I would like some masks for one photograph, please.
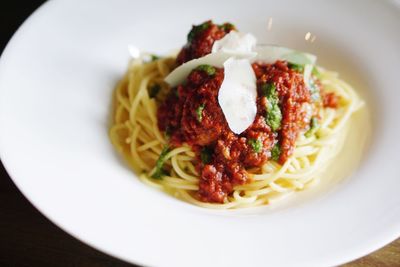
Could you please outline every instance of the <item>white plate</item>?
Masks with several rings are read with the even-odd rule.
[[[397,163],[400,131],[399,109],[400,13],[395,3],[380,1],[213,1],[137,1],[119,0],[115,1],[50,1],[31,16],[17,32],[3,53],[0,64],[0,152],[3,163],[19,189],[40,211],[68,233],[105,252],[132,262],[149,266],[320,266],[336,265],[367,254],[400,236],[400,167]],[[182,202],[142,184],[122,162],[111,146],[107,134],[111,92],[115,84],[124,72],[129,58],[127,46],[133,44],[144,50],[162,53],[181,46],[192,23],[198,23],[209,18],[218,22],[231,21],[243,31],[253,32],[263,42],[280,44],[317,54],[320,65],[339,71],[342,77],[354,85],[366,100],[372,114],[372,139],[359,167],[352,176],[326,192],[313,197],[302,204],[279,209],[260,209],[250,213],[209,211]],[[307,31],[317,36],[313,43],[304,40]],[[271,32],[266,30],[269,16],[273,18]]]

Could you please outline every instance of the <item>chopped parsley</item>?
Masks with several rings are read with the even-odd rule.
[[[160,56],[153,54],[151,54],[150,57],[150,61],[155,61],[161,58]]]
[[[226,32],[230,31],[235,29],[235,26],[233,24],[228,22],[218,26],[220,29]]]
[[[164,164],[166,155],[167,155],[170,150],[168,146],[164,146],[164,147],[159,157],[156,162],[156,169],[152,176],[151,177],[155,179],[162,179],[162,177],[166,175],[167,172],[166,171],[164,168]]]
[[[207,164],[211,162],[212,156],[212,150],[208,147],[203,147],[200,154],[200,157],[203,164]]]
[[[310,128],[305,134],[306,137],[310,137],[316,133],[319,127],[320,126],[317,118],[315,117],[313,117],[310,122]]]
[[[167,126],[165,131],[164,134],[166,139],[169,140],[171,136],[171,128],[168,126]]]
[[[199,25],[193,26],[187,37],[188,42],[190,43],[194,39],[197,34],[205,30],[211,26],[211,22],[209,21],[207,21]]]
[[[279,143],[276,143],[271,150],[271,157],[273,160],[278,161],[281,153],[281,149]]]
[[[303,73],[304,71],[304,66],[299,64],[291,63],[289,61],[288,66],[289,68],[295,71]]]
[[[265,83],[267,84],[263,84],[261,88],[262,94],[266,97],[268,102],[266,108],[266,123],[270,126],[273,131],[275,131],[280,127],[282,118],[282,114],[280,109],[279,106],[279,100],[278,95],[276,91],[276,86],[272,83]]]
[[[254,139],[252,138],[248,140],[248,144],[252,147],[253,151],[257,153],[260,153],[262,149],[262,142],[258,139]]]
[[[196,110],[197,119],[200,123],[201,122],[203,118],[203,114],[202,113],[205,107],[205,104],[201,104]]]
[[[314,66],[312,70],[312,74],[318,78],[321,76],[321,75],[316,66]]]
[[[161,90],[161,86],[159,84],[155,84],[151,86],[149,90],[149,97],[152,98],[156,97],[160,90]]]
[[[211,66],[212,65],[202,64],[204,65],[200,65],[195,69],[198,70],[203,71],[207,73],[209,76],[213,76],[214,75],[216,71],[215,67]]]
[[[176,97],[179,98],[179,93],[178,88],[174,88],[173,91]]]

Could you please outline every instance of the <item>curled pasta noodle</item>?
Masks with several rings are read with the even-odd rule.
[[[230,209],[259,206],[272,203],[296,191],[302,190],[318,182],[318,174],[338,152],[345,136],[347,124],[352,114],[360,108],[363,103],[358,97],[351,86],[338,78],[336,74],[319,68],[320,80],[326,91],[335,93],[340,96],[342,100],[337,109],[326,108],[321,110],[320,127],[315,135],[307,137],[303,134],[299,137],[293,154],[282,166],[274,161],[268,161],[263,166],[247,170],[252,180],[244,185],[236,185],[232,193],[223,204],[207,203],[198,200],[195,195],[199,187],[199,174],[195,167],[197,160],[194,153],[188,145],[172,149],[165,156],[165,163],[172,170],[161,179],[155,179],[150,176],[154,173],[157,159],[167,144],[167,140],[157,125],[157,101],[149,95],[149,86],[154,83],[160,83],[169,72],[174,68],[175,58],[167,57],[148,63],[144,62],[140,59],[136,59],[131,63],[125,76],[118,84],[114,92],[114,117],[109,135],[112,143],[138,175],[141,181],[151,186],[165,191],[185,201],[205,208],[224,209]],[[168,86],[163,86],[161,90],[168,91]]]

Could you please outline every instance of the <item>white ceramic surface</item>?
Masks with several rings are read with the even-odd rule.
[[[400,126],[399,111],[400,11],[394,2],[376,1],[195,1],[94,1],[50,1],[33,14],[16,33],[3,53],[0,62],[0,156],[8,172],[20,190],[44,215],[73,236],[105,252],[132,262],[149,266],[332,266],[366,255],[400,236],[400,167],[398,161]],[[354,85],[366,100],[372,115],[372,139],[359,167],[353,175],[324,193],[314,197],[301,204],[279,209],[262,209],[249,213],[209,211],[182,202],[142,184],[123,163],[110,145],[107,134],[112,89],[125,70],[129,58],[127,45],[132,44],[141,49],[158,53],[164,53],[181,46],[191,25],[210,18],[218,22],[231,21],[242,31],[254,33],[262,43],[277,43],[316,54],[320,65],[339,71],[342,77]],[[271,30],[267,31],[268,20],[273,17]],[[306,32],[311,32],[310,40],[305,40]]]

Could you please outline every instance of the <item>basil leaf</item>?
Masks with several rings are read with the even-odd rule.
[[[150,61],[155,61],[161,58],[160,56],[153,54],[151,54],[150,57]]]
[[[164,168],[164,164],[166,155],[167,155],[170,150],[168,146],[164,146],[164,147],[159,157],[156,162],[156,169],[152,176],[151,177],[155,179],[163,179],[161,178],[167,174],[167,173]]]
[[[316,133],[320,126],[317,118],[315,117],[313,117],[310,122],[310,128],[305,134],[306,137],[310,137]]]
[[[199,25],[193,26],[187,37],[189,43],[193,41],[197,34],[205,30],[211,26],[211,22],[209,21],[207,21]]]
[[[278,104],[279,104],[279,100],[278,95],[276,91],[276,86],[272,83],[262,84],[261,90],[263,95],[266,96],[268,103],[267,102],[266,113],[266,123],[270,126],[273,131],[276,131],[281,125],[282,118],[282,114]]]
[[[197,119],[200,123],[201,122],[203,118],[203,114],[202,113],[205,107],[205,104],[201,104],[196,110]]]
[[[288,63],[288,67],[293,70],[298,72],[303,73],[304,69],[304,66],[302,65],[289,62]]]
[[[207,164],[211,162],[212,156],[212,151],[211,149],[207,147],[203,147],[200,154],[201,162],[202,160],[203,164]]]
[[[203,71],[207,73],[209,76],[213,76],[216,72],[216,71],[215,67],[211,66],[212,65],[202,64],[204,65],[200,65],[195,69],[198,70]]]
[[[226,32],[228,32],[235,29],[235,26],[233,24],[228,22],[218,26],[221,29]]]
[[[151,86],[149,92],[149,97],[152,98],[156,97],[160,90],[161,90],[161,86],[159,84],[155,84]]]
[[[248,143],[256,153],[260,153],[262,149],[263,145],[262,147],[262,142],[258,139],[250,139],[249,138]]]
[[[271,157],[273,160],[278,161],[281,153],[281,149],[279,143],[276,143],[271,150]]]

